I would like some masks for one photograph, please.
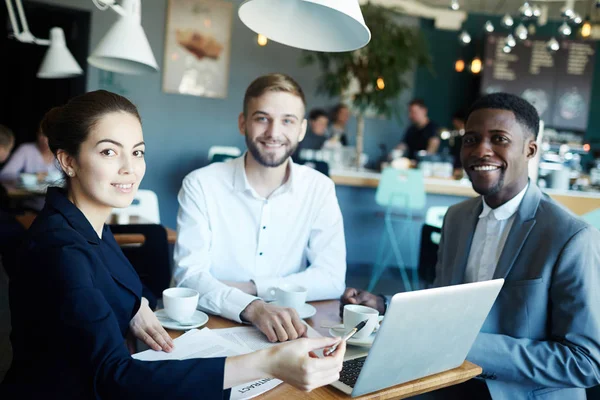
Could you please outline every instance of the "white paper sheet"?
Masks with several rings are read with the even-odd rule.
[[[264,334],[254,327],[250,326],[245,326],[239,327],[213,330],[217,335],[235,345],[247,347],[254,351],[260,350],[274,346],[281,343],[271,343]],[[307,325],[307,337],[311,338],[322,337],[319,333],[311,327]]]
[[[174,340],[175,348],[170,354],[160,351],[149,350],[135,354],[131,357],[139,360],[146,361],[169,360],[181,360],[197,358],[223,357],[241,355],[276,345],[279,343],[270,343],[264,335],[254,327],[237,327],[233,328],[211,330],[207,328],[191,330]],[[277,379],[266,378],[261,380],[240,385],[231,389],[231,400],[250,399],[276,387],[283,382]],[[312,328],[308,326],[308,337],[320,337],[319,333]]]

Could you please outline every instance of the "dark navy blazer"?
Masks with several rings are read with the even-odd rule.
[[[101,240],[84,215],[67,198],[61,189],[49,188],[45,207],[29,230],[22,250],[18,269],[10,283],[10,304],[12,316],[12,330],[11,338],[14,351],[14,360],[5,380],[5,389],[21,398],[28,397],[73,399],[180,399],[203,398],[208,399],[228,397],[229,391],[223,391],[225,358],[146,362],[132,359],[125,343],[130,321],[140,307],[142,287],[139,277],[120,249],[108,227],[105,225]]]

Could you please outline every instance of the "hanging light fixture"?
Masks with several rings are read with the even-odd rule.
[[[573,18],[573,23],[577,24],[578,25],[582,24],[583,20],[580,14],[576,13]]]
[[[459,35],[459,41],[462,45],[466,45],[470,43],[471,41],[471,37],[466,30],[463,30]]]
[[[378,77],[376,81],[376,86],[378,90],[383,90],[385,87],[385,83],[383,77]]]
[[[575,14],[571,5],[567,3],[562,9],[561,7],[561,17],[568,20],[573,18]]]
[[[512,47],[507,44],[505,44],[503,48],[504,49],[502,49],[505,54],[509,54],[512,50]]]
[[[519,40],[523,41],[527,39],[528,33],[527,28],[521,23],[520,23],[515,30],[515,35]]]
[[[458,11],[460,9],[460,5],[458,1],[459,0],[451,0],[451,2],[449,8],[454,11]]]
[[[118,14],[119,18],[105,35],[88,59],[89,64],[101,69],[119,73],[136,75],[151,72],[156,72],[159,68],[141,23],[141,0],[123,0],[122,6],[117,5],[114,0],[94,0],[94,2],[103,5],[105,9],[109,7]]]
[[[458,59],[455,63],[455,68],[456,72],[460,72],[459,73],[463,72],[465,68],[465,64],[464,60],[460,59]]]
[[[572,31],[572,30],[569,24],[565,21],[559,28],[559,33],[563,36],[567,36],[571,35]]]
[[[514,25],[514,21],[512,17],[508,14],[505,14],[502,18],[501,22],[504,27],[509,28],[513,26]]]
[[[21,0],[15,0],[18,15],[22,30],[18,29],[17,19],[11,0],[7,0],[6,3],[10,22],[14,38],[20,42],[45,46],[49,46],[37,74],[37,78],[48,79],[70,78],[83,74],[83,71],[67,47],[63,30],[59,27],[53,27],[50,31],[50,39],[39,39],[34,36],[29,29],[28,23],[22,5]]]
[[[482,62],[480,58],[479,57],[475,57],[472,61],[470,67],[471,72],[474,74],[479,74],[482,70]]]
[[[506,44],[512,48],[514,48],[516,45],[516,41],[513,35],[511,34],[510,34],[506,37],[505,42]]]
[[[541,16],[542,12],[541,8],[540,8],[537,4],[532,7],[533,16],[536,18],[539,18]]]
[[[484,26],[485,31],[489,33],[495,32],[493,31],[495,30],[494,26],[491,21],[487,20]]]
[[[283,1],[261,0],[245,0],[238,9],[239,19],[252,31],[263,34],[269,39],[291,47],[314,51],[333,52],[342,52],[355,50],[363,47],[370,41],[371,33],[365,24],[358,0],[333,1],[329,0],[287,0]]]
[[[266,46],[268,42],[268,41],[267,37],[261,34],[258,34],[257,37],[257,42],[259,46]]]
[[[533,9],[529,4],[528,2],[525,2],[519,9],[520,14],[525,18],[532,18],[534,14],[533,13]]]
[[[558,41],[557,41],[555,37],[553,37],[546,43],[546,47],[549,52],[553,53],[559,50],[560,49],[560,45]]]
[[[61,78],[68,78],[77,76],[83,74],[82,70],[66,46],[65,36],[63,30],[58,27],[53,27],[50,32],[50,43],[48,51],[46,53],[36,77],[44,79]]]
[[[581,35],[583,38],[587,38],[591,36],[591,32],[592,28],[591,23],[588,16],[586,18],[581,28]]]

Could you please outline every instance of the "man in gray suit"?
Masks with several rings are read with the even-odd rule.
[[[438,256],[435,286],[443,286],[501,278],[505,278],[505,283],[466,359],[484,368],[479,378],[454,387],[432,393],[428,398],[516,400],[524,399],[586,399],[584,388],[600,384],[600,232],[580,220],[540,191],[536,185],[528,180],[528,163],[537,153],[536,137],[539,127],[539,117],[534,107],[521,98],[503,92],[482,97],[473,105],[468,116],[461,154],[461,161],[479,197],[465,201],[450,208],[445,216]],[[342,304],[364,304],[385,312],[386,298],[349,287],[342,297]]]

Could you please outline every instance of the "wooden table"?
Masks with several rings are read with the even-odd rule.
[[[357,399],[376,399],[380,400],[395,399],[403,399],[464,382],[480,374],[483,370],[475,364],[465,361],[460,367],[444,372],[359,397]],[[291,400],[302,399],[327,400],[342,399],[347,400],[352,397],[330,386],[326,386],[307,393],[296,389],[290,385],[284,383],[256,398],[258,399],[276,400],[281,399]],[[339,315],[339,301],[333,300],[310,303],[317,309],[316,316],[306,320],[308,324],[323,335],[329,336],[327,328],[321,328],[322,325],[331,325],[341,322]],[[209,321],[206,326],[211,329],[217,329],[239,326],[241,325],[217,316],[211,315]],[[184,332],[168,330],[169,334],[174,338],[181,336]]]
[[[126,233],[128,234],[114,234],[115,239],[120,246],[129,245],[142,245],[145,241],[145,236],[142,234],[130,233],[132,234]],[[167,239],[169,244],[176,244],[177,235],[176,231],[170,228],[166,227],[167,235]]]

